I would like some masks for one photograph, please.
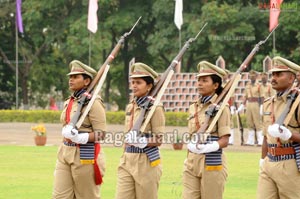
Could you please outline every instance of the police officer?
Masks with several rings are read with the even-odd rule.
[[[248,129],[249,129],[248,134],[248,138],[246,144],[247,145],[253,146],[255,143],[255,133],[257,136],[258,145],[262,145],[263,138],[262,133],[262,124],[260,115],[260,111],[261,99],[263,94],[260,83],[256,81],[258,74],[256,71],[252,70],[249,73],[250,81],[246,86],[246,88],[244,92],[244,98],[243,102],[238,109],[239,113],[240,112],[244,109],[244,105],[247,102],[246,116]]]
[[[263,96],[261,100],[261,102],[263,102],[265,98],[266,99],[270,97],[271,97],[276,94],[274,89],[273,89],[271,84],[268,81],[268,75],[266,72],[262,72],[264,73],[261,73],[261,84],[262,94],[263,92],[262,96]],[[262,104],[260,107],[260,115],[262,115]]]
[[[300,136],[299,132],[300,126],[300,108],[298,103],[296,110],[289,113],[291,117],[286,126],[277,124],[275,122],[281,115],[284,109],[286,109],[286,104],[294,82],[296,73],[300,70],[300,66],[284,58],[278,56],[273,58],[273,66],[270,72],[272,72],[272,81],[271,79],[272,88],[276,90],[276,95],[265,100],[263,106],[263,121],[264,127],[263,131],[264,135],[264,140],[262,148],[262,154],[260,162],[260,172],[258,184],[258,199],[276,199],[283,198],[296,199],[300,198],[300,153],[299,155],[300,149]]]
[[[271,84],[269,83],[268,78],[268,74],[266,72],[262,72],[264,73],[261,73],[261,85],[263,100],[268,98],[271,97],[276,94],[275,90],[273,89]]]
[[[55,175],[53,195],[54,199],[62,198],[67,199],[87,199],[100,199],[100,186],[105,167],[104,156],[99,143],[94,143],[99,141],[103,138],[103,133],[106,129],[106,119],[104,106],[100,97],[98,96],[92,106],[87,116],[78,130],[74,128],[69,123],[77,109],[79,97],[84,93],[94,77],[97,74],[95,70],[79,61],[73,60],[69,65],[71,72],[67,74],[69,78],[69,89],[74,93],[64,102],[64,108],[61,115],[61,121],[64,127],[62,128],[63,142],[59,148],[58,153],[55,171]]]
[[[299,89],[300,85],[300,72],[297,72],[296,76],[296,80],[294,84],[296,88],[297,86]]]
[[[233,145],[234,143],[234,123],[232,119],[234,114],[235,116],[236,112],[236,107],[234,106],[235,94],[234,92],[228,101],[228,104],[230,108],[231,116],[230,133],[231,136],[229,138],[229,145]],[[223,89],[230,80],[229,75],[230,77],[230,71],[226,69],[225,68],[226,75],[223,79],[223,85]]]
[[[225,156],[222,152],[222,148],[227,147],[230,134],[230,111],[229,106],[226,106],[217,122],[212,131],[209,135],[205,134],[203,140],[199,140],[195,133],[205,121],[205,113],[209,106],[214,103],[219,94],[222,92],[222,78],[227,74],[224,70],[206,61],[201,61],[197,67],[199,72],[197,76],[198,80],[198,88],[200,96],[199,100],[190,105],[189,110],[189,119],[188,124],[189,132],[191,135],[191,141],[187,144],[188,152],[186,160],[184,161],[183,182],[183,198],[186,199],[221,199],[223,194],[225,184],[227,176],[227,169]]]
[[[151,199],[157,199],[158,189],[160,179],[162,172],[160,161],[160,156],[158,146],[161,146],[161,135],[165,130],[165,119],[163,105],[144,107],[145,101],[149,99],[148,95],[152,88],[153,90],[154,82],[159,75],[154,70],[147,65],[142,63],[136,63],[131,66],[131,76],[130,74],[131,88],[133,93],[134,99],[130,102],[126,108],[125,129],[126,134],[125,137],[125,150],[120,160],[117,176],[118,176],[117,183],[116,199],[140,199],[144,198]],[[145,129],[145,132],[136,132],[131,130],[137,119],[139,118],[142,108],[148,108],[148,111],[155,107],[155,111]]]

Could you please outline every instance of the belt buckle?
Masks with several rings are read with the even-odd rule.
[[[270,149],[270,153],[272,156],[276,156],[275,150],[276,152],[275,148],[276,149],[275,147],[271,147]]]

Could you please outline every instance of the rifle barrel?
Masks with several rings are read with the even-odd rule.
[[[88,87],[86,92],[81,95],[79,100],[78,101],[78,106],[76,112],[71,119],[70,123],[68,123],[74,127],[75,127],[75,125],[78,121],[81,114],[81,111],[86,100],[88,95],[92,94],[92,92],[96,85],[100,80],[105,70],[106,66],[110,64],[111,62],[115,57],[119,51],[121,47],[124,42],[125,38],[130,35],[132,31],[140,20],[142,18],[140,17],[136,22],[129,32],[127,32],[122,36],[121,37],[116,45],[110,54],[102,65],[94,78]],[[93,93],[96,94],[98,93]]]
[[[268,39],[270,36],[278,26],[276,26],[270,34],[269,33],[265,40],[261,41],[255,45],[255,46],[251,51],[250,53],[243,62],[238,69],[233,75],[229,82],[226,85],[223,90],[218,96],[214,103],[209,106],[208,109],[205,114],[205,121],[197,131],[198,134],[204,133],[207,131],[208,125],[209,122],[212,117],[216,115],[217,107],[219,107],[228,94],[228,91],[233,88],[231,88],[236,79],[239,78],[240,74],[246,69],[256,53],[259,49],[260,45],[264,44]]]
[[[165,89],[166,86],[164,86],[167,82],[169,78],[168,77],[169,75],[173,75],[169,73],[172,72],[174,73],[175,68],[192,42],[196,40],[199,35],[203,30],[207,24],[206,22],[204,25],[194,38],[190,38],[180,50],[179,52],[166,70],[161,76],[159,80],[154,86],[154,88],[150,91],[149,95],[153,98],[152,99],[148,98],[144,104],[144,105],[138,119],[137,120],[134,124],[132,129],[130,130],[141,130],[141,125],[145,126],[146,122],[144,125],[143,122],[148,121],[151,116],[151,113],[153,114],[153,111],[151,112],[148,114],[146,120],[145,119],[145,115],[147,111],[146,109],[150,104],[154,97],[156,103],[159,99],[160,101],[159,96],[163,96],[162,95],[158,95],[158,93],[161,93],[161,89]]]

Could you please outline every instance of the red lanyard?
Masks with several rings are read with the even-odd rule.
[[[74,99],[75,98],[71,97],[68,104],[66,111],[66,123],[68,124],[70,121],[70,117],[71,113],[70,115],[72,109],[73,101],[74,103]]]

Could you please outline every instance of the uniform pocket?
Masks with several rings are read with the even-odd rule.
[[[192,170],[193,168],[193,159],[191,158],[186,158],[184,162],[184,170]]]

